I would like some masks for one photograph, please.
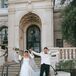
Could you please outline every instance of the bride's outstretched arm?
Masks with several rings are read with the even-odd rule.
[[[31,53],[29,54],[30,58],[34,58],[34,57],[33,53]]]
[[[38,56],[41,56],[41,53],[38,53],[34,51],[32,51],[32,53]]]
[[[30,52],[38,56],[41,56],[41,53],[38,53],[31,49],[29,49]]]

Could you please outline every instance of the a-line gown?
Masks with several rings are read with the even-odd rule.
[[[39,70],[34,69],[37,68],[33,66],[33,67],[30,65],[35,65],[31,62],[33,61],[29,58],[23,58],[23,61],[20,72],[20,76],[39,76]]]

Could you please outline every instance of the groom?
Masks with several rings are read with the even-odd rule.
[[[36,55],[41,57],[41,65],[40,72],[40,76],[44,76],[43,75],[45,71],[45,76],[49,76],[50,64],[50,55],[51,53],[47,47],[44,47],[43,51],[40,53],[38,53],[34,51],[31,49],[29,49],[32,53]]]

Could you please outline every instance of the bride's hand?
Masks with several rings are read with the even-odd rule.
[[[32,52],[32,49],[29,49],[29,52]]]

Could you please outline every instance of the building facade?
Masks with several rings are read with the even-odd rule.
[[[3,45],[3,44],[8,45],[9,55],[11,50],[12,52],[14,49],[12,48],[19,48],[21,50],[30,49],[28,48],[34,47],[32,48],[38,52],[40,52],[46,45],[48,48],[55,47],[61,47],[66,46],[62,43],[64,43],[62,37],[61,30],[60,32],[61,28],[61,22],[62,18],[59,11],[55,10],[54,11],[53,2],[52,0],[7,0],[9,1],[5,0],[0,0],[0,44]]]

